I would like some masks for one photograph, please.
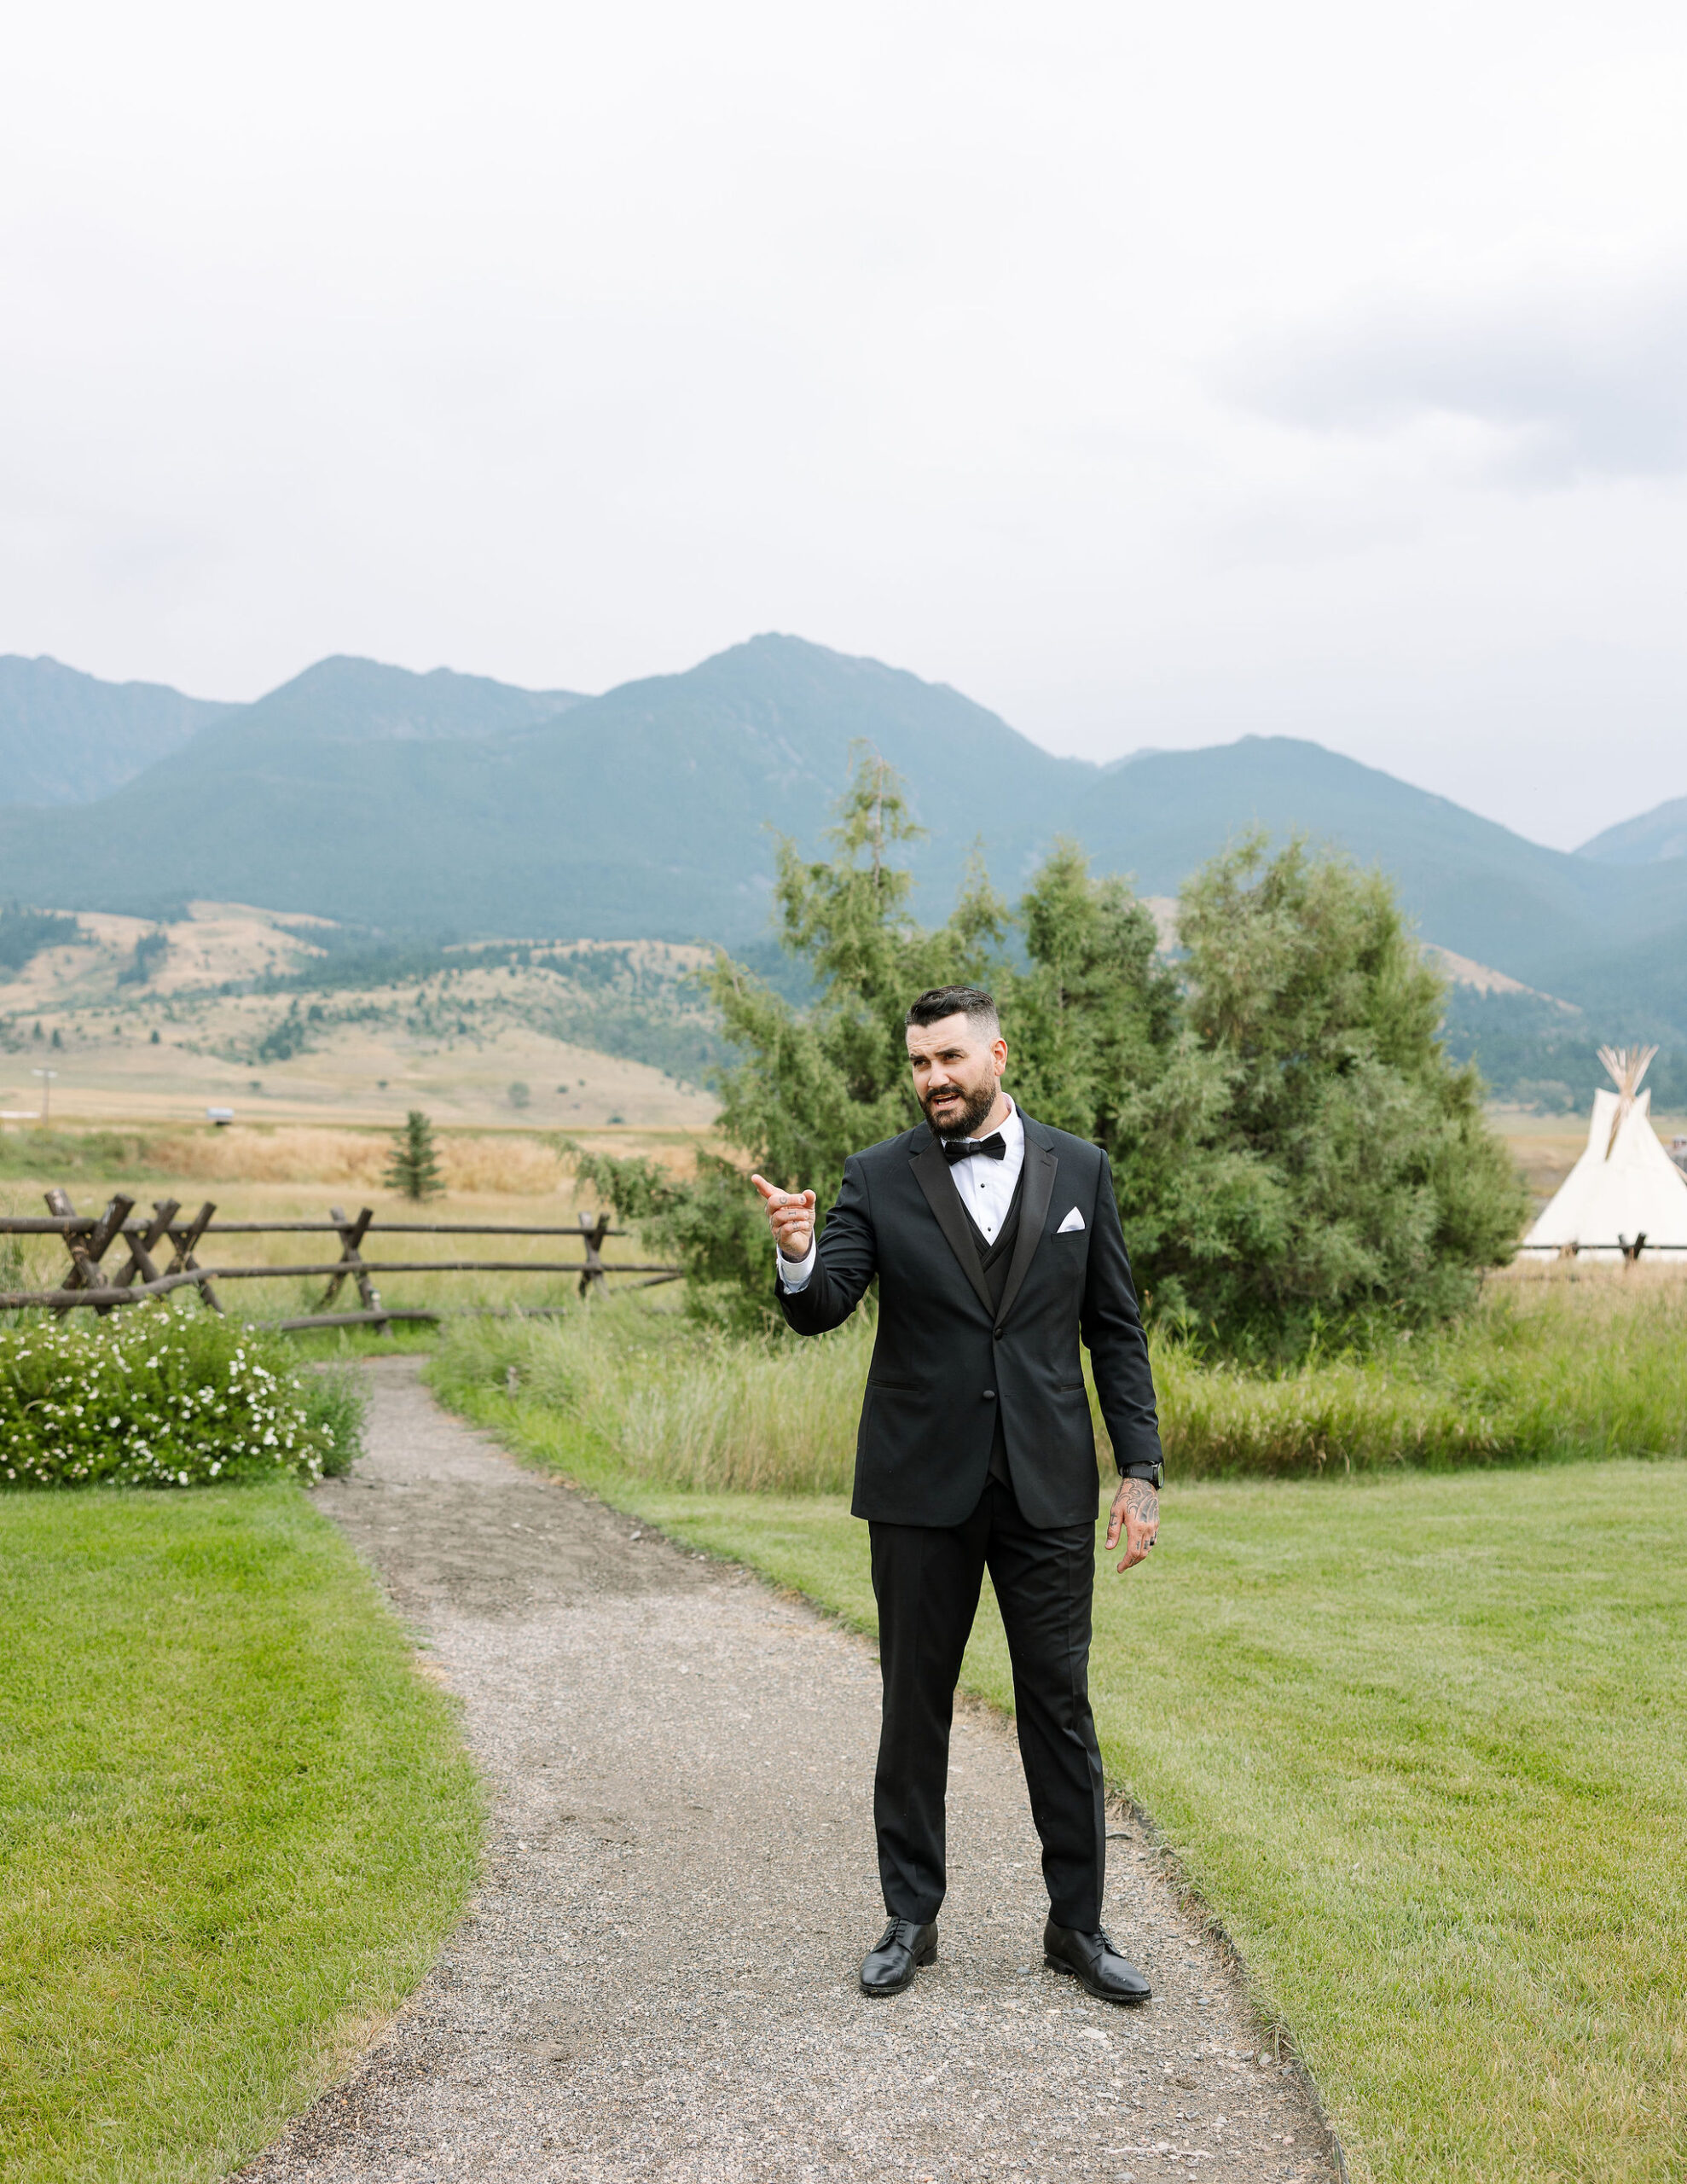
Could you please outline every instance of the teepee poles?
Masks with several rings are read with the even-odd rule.
[[[1642,1048],[1599,1048],[1599,1058],[1615,1081],[1619,1095],[1604,1155],[1608,1161],[1615,1147],[1621,1125],[1631,1111],[1645,1072],[1659,1050],[1655,1044]]]

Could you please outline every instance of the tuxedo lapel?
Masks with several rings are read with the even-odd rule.
[[[1043,1224],[1051,1203],[1058,1160],[1051,1148],[1033,1134],[1035,1126],[1021,1114],[1025,1131],[1025,1148],[1019,1229],[1000,1304],[994,1316],[998,1327],[1004,1323],[1019,1292],[1041,1239]]]
[[[930,1134],[925,1145],[909,1163],[944,1236],[985,1310],[994,1316],[994,1310],[973,1239],[975,1231],[956,1190],[940,1140]],[[1042,1202],[1042,1212],[1046,1212],[1047,1193]],[[1023,1229],[1019,1241],[1023,1249]]]

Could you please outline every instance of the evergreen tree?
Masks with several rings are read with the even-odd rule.
[[[1209,863],[1186,888],[1179,905],[1188,1025],[1228,1081],[1228,1097],[1209,1136],[1213,1153],[1255,1181],[1243,1221],[1224,1250],[1197,1257],[1167,1246],[1203,1317],[1232,1340],[1294,1348],[1322,1323],[1351,1326],[1369,1317],[1409,1325],[1449,1316],[1474,1298],[1482,1268],[1510,1259],[1528,1207],[1527,1194],[1505,1147],[1481,1112],[1482,1085],[1474,1066],[1454,1067],[1440,1037],[1446,983],[1420,950],[1386,876],[1341,858],[1314,858],[1299,841],[1271,857],[1257,834]]]
[[[1149,1308],[1253,1353],[1292,1353],[1325,1329],[1345,1334],[1445,1317],[1473,1297],[1481,1269],[1510,1256],[1526,1207],[1522,1188],[1481,1110],[1480,1080],[1451,1065],[1439,1036],[1444,987],[1418,949],[1384,877],[1292,845],[1269,857],[1262,837],[1248,839],[1195,875],[1178,905],[1179,956],[1166,959],[1152,915],[1118,879],[1094,880],[1075,845],[1057,845],[1010,919],[978,873],[945,926],[924,931],[909,916],[910,875],[890,859],[916,833],[890,770],[863,757],[842,804],[830,861],[804,863],[784,844],[776,892],[785,947],[810,972],[815,998],[798,1009],[722,954],[707,980],[740,1062],[722,1077],[722,1133],[745,1159],[702,1155],[687,1179],[647,1161],[581,1156],[580,1171],[687,1266],[692,1307],[746,1325],[774,1318],[766,1217],[745,1181],[748,1166],[831,1201],[848,1154],[919,1120],[907,1068],[903,1017],[913,995],[942,983],[977,982],[996,991],[1010,1047],[1009,1088],[1034,1116],[1104,1146],[1110,1156],[1128,1247]],[[1010,923],[1023,945],[1013,958],[1002,953]]]
[[[411,1110],[403,1128],[396,1131],[384,1179],[388,1188],[399,1191],[414,1200],[421,1201],[442,1194],[444,1187],[437,1157],[432,1122],[423,1111]]]
[[[776,1320],[766,1219],[759,1199],[745,1183],[746,1166],[817,1192],[823,1206],[835,1195],[848,1154],[919,1120],[907,1069],[903,1020],[908,998],[925,987],[979,979],[1004,928],[1004,909],[980,876],[942,927],[925,932],[908,915],[911,874],[892,859],[898,846],[919,837],[892,769],[862,749],[828,838],[836,852],[830,860],[804,863],[787,839],[779,846],[775,898],[784,947],[809,969],[818,990],[812,1005],[800,1010],[722,952],[704,979],[729,1039],[745,1059],[720,1075],[722,1135],[748,1158],[745,1165],[701,1153],[688,1180],[648,1159],[580,1154],[577,1171],[687,1267],[691,1309],[742,1327]]]
[[[1271,1207],[1270,1182],[1255,1159],[1223,1142],[1220,1127],[1231,1093],[1223,1060],[1203,1048],[1187,1024],[1180,979],[1162,955],[1154,917],[1119,879],[1093,880],[1081,850],[1062,843],[1037,873],[1015,914],[1026,943],[1023,965],[1003,967],[995,988],[1010,1045],[1009,1088],[1032,1115],[1100,1145],[1108,1153],[1133,1267],[1151,1305],[1176,1316],[1202,1306],[1190,1293],[1189,1269],[1253,1247]]]

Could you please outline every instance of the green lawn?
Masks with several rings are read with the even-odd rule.
[[[417,1673],[405,1639],[347,1546],[293,1484],[167,1492],[99,1490],[0,1494],[0,2172],[16,2184],[215,2178],[258,2148],[333,2077],[356,2042],[421,1976],[464,1901],[476,1867],[481,1804],[449,1705]]]
[[[1198,1484],[1168,1490],[1162,1545],[1149,1566],[1100,1580],[1093,1686],[1109,1777],[1146,1807],[1246,1960],[1256,1998],[1285,2023],[1314,2074],[1356,2176],[1392,2180],[1667,2180],[1687,2174],[1687,1465],[1622,1461],[1444,1476]],[[511,1442],[693,1544],[739,1559],[871,1629],[865,1534],[839,1497],[674,1492],[631,1475],[580,1426],[538,1404],[459,1388],[456,1399]],[[1011,1699],[1000,1623],[988,1599],[965,1669],[968,1686],[1005,1707]]]

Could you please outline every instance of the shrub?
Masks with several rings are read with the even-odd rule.
[[[316,1366],[297,1383],[304,1407],[310,1430],[321,1443],[321,1476],[344,1477],[361,1452],[368,1404],[366,1383],[354,1368],[344,1366]]]
[[[231,1320],[156,1300],[129,1307],[107,1319],[30,1320],[0,1330],[0,1483],[30,1485],[178,1486],[258,1479],[287,1473],[309,1480],[348,1467],[361,1426],[361,1393],[349,1374],[295,1376],[293,1360],[281,1344]]]

